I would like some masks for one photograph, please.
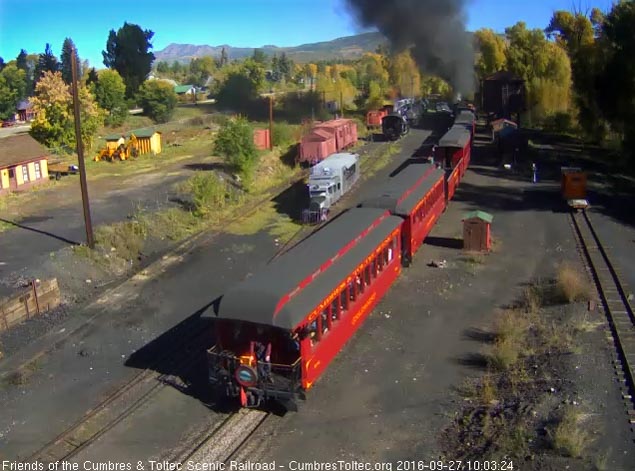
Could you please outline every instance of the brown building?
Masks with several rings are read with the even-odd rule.
[[[0,194],[25,189],[48,180],[48,165],[49,151],[27,134],[0,138]]]
[[[507,71],[500,71],[485,78],[482,83],[482,91],[481,96],[483,102],[481,108],[485,112],[493,114],[498,118],[512,119],[512,115],[516,117],[525,109],[525,84],[524,80]]]

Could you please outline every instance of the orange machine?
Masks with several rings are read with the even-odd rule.
[[[587,174],[577,167],[562,167],[561,170],[562,174],[561,185],[561,189],[562,195],[565,200],[586,199],[587,187]]]

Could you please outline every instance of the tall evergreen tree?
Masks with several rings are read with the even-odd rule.
[[[86,82],[86,86],[88,86],[94,83],[98,83],[98,75],[96,70],[93,66],[88,72],[88,76]]]
[[[151,65],[155,58],[154,54],[149,51],[153,46],[150,42],[155,33],[149,30],[142,30],[139,25],[126,23],[116,32],[111,29],[106,46],[106,51],[102,51],[104,65],[119,72],[126,85],[126,95],[129,99],[135,95],[151,70]]]
[[[221,52],[221,54],[219,62],[219,68],[221,68],[228,64],[229,62],[229,60],[227,52],[225,48],[226,47],[222,47]]]
[[[50,44],[46,42],[45,52],[39,55],[39,57],[35,72],[35,81],[37,82],[43,73],[48,71],[51,72],[55,72],[59,70],[59,63],[57,57],[53,53]]]
[[[6,64],[5,63],[4,59],[1,56],[0,59],[0,71],[4,68]]]
[[[71,54],[73,54],[73,50],[76,59],[77,67],[77,73],[78,77],[82,77],[81,63],[77,51],[73,42],[70,38],[65,38],[62,48],[61,57],[61,64],[60,68],[63,79],[65,83],[70,84],[72,81],[72,77]]]
[[[17,57],[16,58],[16,64],[18,68],[23,70],[27,73],[27,52],[23,49],[21,49],[21,50]]]

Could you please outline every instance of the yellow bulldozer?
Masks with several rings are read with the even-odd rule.
[[[105,149],[103,149],[95,156],[94,161],[98,162],[103,160],[111,162],[118,161],[116,160],[123,161],[130,159],[131,157],[136,158],[139,154],[138,144],[136,136],[132,135],[126,145],[122,137],[119,141],[107,141]]]

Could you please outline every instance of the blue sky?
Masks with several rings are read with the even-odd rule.
[[[118,29],[126,20],[156,32],[153,39],[154,50],[159,50],[171,43],[183,43],[216,45],[225,44],[242,47],[257,47],[268,44],[286,46],[328,40],[361,32],[345,7],[343,0],[151,0],[114,0],[102,1],[80,0],[0,0],[0,57],[7,61],[16,57],[22,47],[30,53],[41,53],[48,41],[58,57],[64,37],[71,37],[77,46],[81,58],[89,60],[92,66],[103,67],[101,53],[105,46],[110,29]],[[545,28],[554,9],[570,9],[574,5],[585,8],[596,5],[606,9],[612,2],[608,0],[468,0],[466,11],[469,31],[488,26],[500,32],[521,19],[531,27]]]

